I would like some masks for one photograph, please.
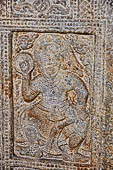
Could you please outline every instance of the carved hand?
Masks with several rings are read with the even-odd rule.
[[[32,102],[40,93],[40,91],[38,91],[32,88],[31,83],[31,77],[30,73],[27,75],[23,75],[22,82],[22,93],[24,100],[24,101],[28,102]]]
[[[73,104],[77,104],[77,95],[75,91],[73,90],[69,90],[71,91],[67,91],[66,95],[67,99],[69,102],[69,103]]]
[[[16,57],[16,66],[15,67],[17,71],[18,72],[24,76],[25,74],[25,76],[28,75],[32,70],[33,72],[34,66],[34,64],[33,59],[31,54],[26,52],[23,52],[19,53]]]
[[[28,63],[25,61],[23,61],[20,65],[21,71],[25,74],[27,75],[29,72],[29,63]]]

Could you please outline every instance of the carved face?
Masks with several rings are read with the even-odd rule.
[[[51,50],[47,50],[49,51],[44,52],[41,57],[40,60],[41,62],[41,66],[44,74],[49,78],[54,78],[57,74],[59,72],[60,66],[60,54],[58,54]]]

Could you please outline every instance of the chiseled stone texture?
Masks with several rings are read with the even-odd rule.
[[[113,0],[0,0],[0,170],[112,170],[113,168],[113,77]]]

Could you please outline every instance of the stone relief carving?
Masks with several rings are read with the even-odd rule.
[[[16,12],[20,14],[26,14],[30,15],[35,14],[41,16],[41,15],[44,16],[48,17],[50,15],[66,15],[70,13],[70,0],[56,0],[58,1],[54,0],[35,0],[31,1],[27,0],[18,0],[13,2],[13,7]]]
[[[112,48],[113,20],[112,0],[38,0],[0,0],[0,169],[3,170],[62,170],[98,170],[102,169],[108,170],[112,170],[113,165],[112,128],[113,121],[112,117],[113,107],[113,77],[112,60],[113,52]],[[55,78],[48,78],[46,73],[47,69],[46,61],[54,61],[51,65],[57,63],[55,69],[59,68]],[[40,46],[42,39],[45,49]],[[88,96],[87,100],[85,102],[85,96]],[[58,36],[62,39],[57,41]],[[50,36],[50,40],[48,40],[47,36]],[[52,68],[50,67],[49,76]],[[79,138],[75,137],[80,134]],[[85,117],[80,115],[88,115]],[[44,120],[42,117],[44,114]],[[47,94],[47,89],[49,89]],[[80,100],[82,95],[82,100]]]
[[[76,50],[80,56],[87,53],[88,49],[82,42],[82,40],[80,44],[75,40],[79,39],[86,39],[86,43],[91,42],[92,38],[89,36],[91,40],[89,41],[87,36],[62,35],[58,34],[35,34],[35,36],[39,38],[34,38],[29,46],[29,38],[27,41],[20,41],[22,36],[24,40],[29,34],[18,35],[15,33],[17,40],[17,45],[13,47],[15,48],[14,57],[14,63],[16,71],[17,76],[14,80],[14,85],[15,107],[16,109],[14,113],[16,117],[15,122],[17,118],[17,123],[16,128],[19,126],[15,133],[16,137],[15,142],[15,152],[17,155],[24,156],[39,158],[56,158],[61,159],[65,161],[78,162],[89,162],[91,154],[91,149],[89,145],[88,140],[90,141],[90,133],[88,133],[90,117],[90,113],[88,109],[88,103],[89,93],[87,85],[89,76],[84,68],[84,62],[80,59],[76,57],[75,52]],[[80,152],[82,144],[86,146],[86,150]],[[34,35],[34,33],[29,33],[30,37]],[[24,108],[20,103],[24,101]],[[91,67],[88,72],[91,72]],[[74,41],[77,43],[74,45]]]

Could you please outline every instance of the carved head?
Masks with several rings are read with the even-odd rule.
[[[60,36],[53,35],[49,34],[51,35],[46,35],[42,36],[38,39],[37,40],[35,44],[34,53],[35,51],[35,56],[38,60],[39,64],[41,68],[41,70],[45,76],[47,76],[49,78],[54,78],[58,73],[60,69],[61,63],[62,49],[64,48],[61,46],[61,42],[58,41],[59,37]]]
[[[82,68],[75,55],[74,54],[73,50],[70,43],[68,41],[65,37],[65,36],[61,34],[50,33],[48,34],[43,34],[38,37],[35,42],[34,47],[34,55],[36,59],[37,59],[40,66],[40,70],[49,78],[53,78],[56,76],[60,69],[67,71],[65,70],[67,70],[75,72],[78,72],[74,70],[76,68],[81,71]]]
[[[40,60],[40,64],[44,74],[49,78],[52,78],[56,76],[60,69],[60,63],[61,65],[60,58],[60,53],[57,51],[56,44],[46,44],[48,45],[44,48],[46,48],[44,52],[44,54],[43,52],[39,59]]]

